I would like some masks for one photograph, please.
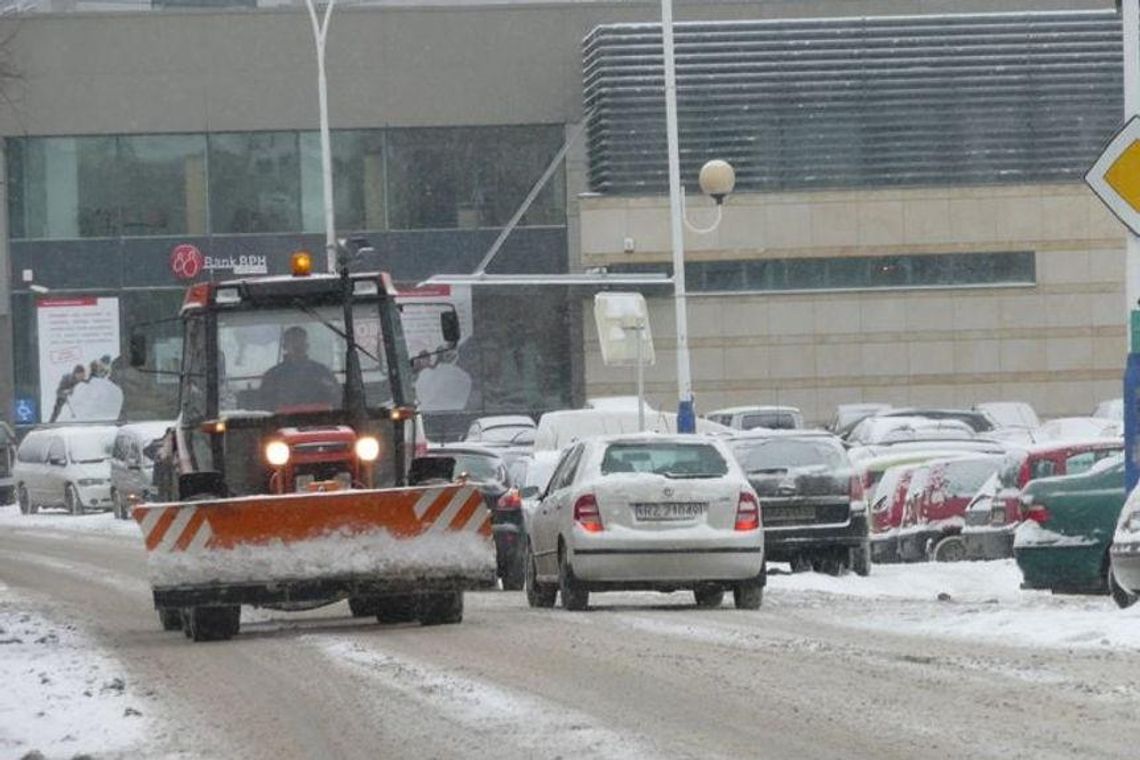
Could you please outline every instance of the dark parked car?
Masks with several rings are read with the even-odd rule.
[[[995,492],[988,500],[979,500],[966,511],[966,523],[962,533],[968,559],[999,559],[1013,556],[1013,534],[1022,519],[1020,492],[1029,482],[1037,479],[1085,472],[1101,460],[1119,453],[1123,448],[1123,440],[1116,438],[1078,441],[1042,443],[1026,448],[1012,449],[1007,453],[999,471]]]
[[[4,422],[0,420],[0,504],[11,504],[15,499],[15,483],[12,472],[13,465],[17,448],[17,438],[11,427]]]
[[[1022,492],[1022,507],[1025,518],[1015,533],[1014,555],[1023,576],[1023,588],[1044,589],[1065,593],[1109,593],[1109,548],[1125,500],[1123,456],[1116,456],[1102,461],[1083,474],[1044,478],[1031,482]]]
[[[522,568],[518,542],[519,528],[522,522],[520,502],[516,504],[509,498],[511,485],[506,464],[498,452],[487,448],[465,444],[449,444],[430,448],[425,455],[418,458],[413,466],[412,477],[413,482],[428,482],[432,480],[463,480],[478,486],[491,513],[497,560],[497,571],[506,588],[521,589]]]
[[[855,475],[842,442],[835,436],[826,432],[765,430],[737,435],[730,440],[730,447],[759,498],[765,533],[765,554],[769,560],[791,562],[794,569],[813,569],[838,574],[848,568],[863,576],[870,573],[870,544],[867,510],[861,482]]]

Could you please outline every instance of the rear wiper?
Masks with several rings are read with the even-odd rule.
[[[345,341],[353,348],[366,356],[378,364],[380,364],[379,359],[366,349],[361,346],[343,330],[327,320],[308,305],[298,299],[294,299],[293,304],[296,308],[319,322]]]

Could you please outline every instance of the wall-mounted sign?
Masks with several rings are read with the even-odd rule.
[[[76,297],[72,298],[47,298],[37,301],[37,316],[40,381],[40,407],[47,421],[113,421],[118,419],[123,403],[123,393],[111,379],[113,362],[120,354],[119,300],[112,297]]]
[[[179,244],[172,249],[170,257],[170,267],[175,276],[183,280],[190,280],[196,278],[201,272],[205,265],[205,258],[199,249],[191,244]]]

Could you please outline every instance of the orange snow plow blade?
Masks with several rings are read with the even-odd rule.
[[[144,536],[156,605],[173,607],[212,604],[304,602],[350,595],[372,595],[490,587],[494,582],[494,557],[489,513],[479,490],[462,484],[432,487],[345,491],[245,497],[180,503],[138,505],[132,512]]]

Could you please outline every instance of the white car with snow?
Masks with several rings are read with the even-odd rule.
[[[636,434],[593,438],[565,448],[543,496],[532,505],[525,519],[527,533],[525,587],[530,606],[551,608],[560,593],[564,609],[585,610],[591,591],[692,589],[699,607],[718,607],[726,590],[732,590],[737,608],[759,608],[765,583],[764,542],[757,496],[721,440],[689,435]]]
[[[20,444],[13,472],[20,512],[33,515],[41,507],[64,507],[70,514],[80,514],[87,510],[111,509],[112,505],[110,490],[110,455],[117,428],[109,426],[77,426],[42,427],[29,432]]]

